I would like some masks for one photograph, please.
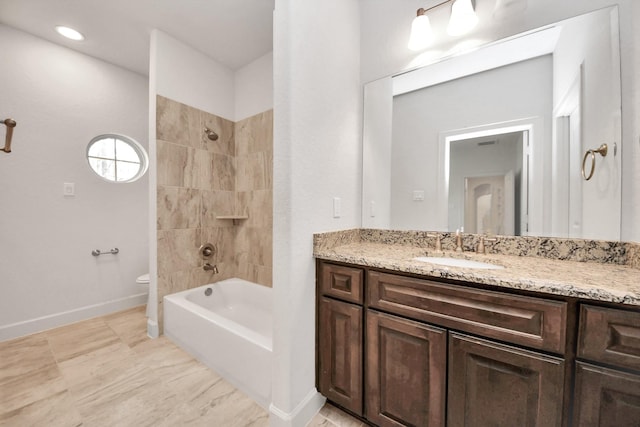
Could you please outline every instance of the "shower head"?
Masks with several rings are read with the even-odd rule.
[[[210,140],[215,141],[217,140],[219,136],[218,135],[215,131],[212,130],[207,127],[205,127],[204,130],[205,133]]]

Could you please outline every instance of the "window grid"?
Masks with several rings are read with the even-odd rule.
[[[112,182],[131,182],[136,180],[142,176],[146,170],[146,155],[143,148],[134,141],[127,138],[114,135],[103,135],[93,139],[90,143],[87,149],[87,159],[92,170],[102,178]],[[113,144],[113,156],[108,157],[89,155],[89,150],[96,144]],[[118,141],[124,143],[132,149],[138,157],[138,161],[118,159]],[[118,173],[119,169],[118,164],[138,165],[138,170],[128,179],[124,179],[120,180]],[[113,169],[112,173],[113,178],[105,170],[99,171],[105,168],[95,167],[91,163],[91,159],[113,162]]]

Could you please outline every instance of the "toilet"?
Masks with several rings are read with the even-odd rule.
[[[150,280],[149,273],[147,273],[140,276],[136,279],[136,284],[138,284],[144,287],[148,294],[149,290],[149,286]],[[149,317],[149,312],[150,308],[149,301],[149,297],[147,298],[146,311],[146,316]]]

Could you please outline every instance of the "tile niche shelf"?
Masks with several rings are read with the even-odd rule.
[[[216,215],[216,219],[219,220],[232,220],[234,225],[237,225],[239,220],[245,220],[249,218],[248,215]]]

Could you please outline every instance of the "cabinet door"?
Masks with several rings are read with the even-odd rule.
[[[448,394],[448,427],[471,426],[511,427],[515,426],[528,427],[541,427],[562,426],[562,418],[564,378],[564,360],[464,335],[451,333],[449,341]]]
[[[366,377],[366,419],[380,426],[444,426],[446,383],[446,330],[368,310],[366,338],[367,342],[365,367]]]
[[[363,308],[355,305],[322,297],[320,301],[319,308],[318,340],[319,350],[319,382],[320,392],[330,400],[357,414],[362,415],[363,398],[362,397],[363,376],[362,362],[363,354],[362,350],[363,342]]]
[[[640,427],[640,375],[631,374],[594,366],[577,361],[576,368],[576,388],[574,425],[582,427]]]

